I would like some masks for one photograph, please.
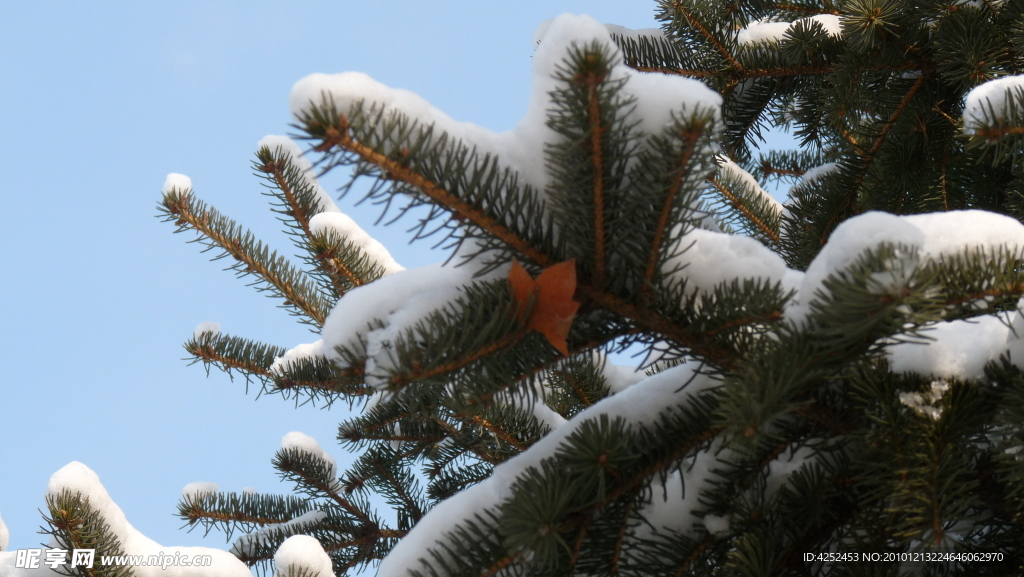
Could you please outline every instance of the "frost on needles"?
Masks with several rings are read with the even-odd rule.
[[[575,16],[562,16],[539,27],[529,110],[514,130],[498,134],[454,120],[413,94],[381,85],[364,74],[314,75],[297,82],[289,103],[308,156],[288,137],[264,138],[254,163],[301,255],[297,266],[197,197],[187,176],[170,175],[161,205],[164,217],[197,239],[320,335],[315,342],[275,346],[224,333],[216,323],[202,323],[185,346],[195,360],[261,383],[263,392],[358,409],[339,426],[338,441],[358,458],[345,472],[318,442],[298,432],[287,433],[272,464],[296,489],[290,496],[221,492],[208,483],[187,486],[177,513],[192,526],[238,535],[223,566],[184,573],[218,575],[251,566],[292,576],[341,575],[376,569],[380,575],[696,575],[1011,574],[1024,568],[1024,226],[1024,1],[717,2],[659,2],[660,30],[633,31]],[[407,270],[338,208],[316,180],[319,171],[344,168],[372,182],[367,196],[398,215],[423,210],[415,236],[441,238],[445,262]],[[54,476],[48,494],[53,539],[74,539],[84,528],[59,521],[61,506],[88,512],[90,538],[109,550],[145,551],[153,545],[134,533],[90,471],[75,463]],[[822,554],[943,553],[939,564],[829,564]],[[762,130],[785,126],[800,142],[797,150],[760,151]],[[641,349],[637,367],[613,365],[609,353]],[[0,575],[21,575],[12,553],[0,552]],[[781,204],[766,191],[774,181],[791,185]]]

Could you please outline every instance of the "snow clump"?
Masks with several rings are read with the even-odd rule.
[[[284,541],[279,547],[274,556],[276,575],[300,574],[302,568],[308,569],[310,574],[319,577],[334,577],[332,561],[316,538],[306,535],[293,535]]]
[[[1017,75],[1000,78],[983,83],[970,91],[966,99],[963,114],[964,133],[973,134],[979,129],[993,122],[1006,119],[1006,113],[1011,101],[1024,96],[1024,75]]]

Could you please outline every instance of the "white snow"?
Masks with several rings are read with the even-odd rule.
[[[188,484],[183,488],[182,493],[183,497],[197,497],[201,494],[210,493],[217,493],[219,490],[219,484],[208,482],[194,482]]]
[[[747,45],[759,43],[775,43],[781,41],[791,26],[791,22],[769,22],[757,21],[741,29],[737,33],[737,42],[741,45]]]
[[[605,362],[602,368],[602,374],[605,378],[608,387],[612,394],[618,393],[642,381],[647,375],[642,371],[635,367],[614,364],[609,362]]]
[[[916,413],[936,421],[940,419],[942,414],[941,401],[945,394],[951,386],[949,382],[942,380],[935,380],[930,383],[929,391],[924,393],[912,392],[902,392],[899,396],[901,403],[909,408]]]
[[[334,577],[331,559],[317,540],[311,536],[303,535],[295,535],[290,537],[281,544],[274,556],[276,575],[286,575],[290,568],[294,568],[296,575],[301,567],[310,571],[310,577]]]
[[[167,176],[162,189],[163,193],[168,193],[173,189],[177,189],[180,193],[192,189],[192,180],[187,176],[176,173],[170,173]]]
[[[495,397],[496,402],[511,406],[515,400],[519,401],[518,406],[528,411],[537,421],[541,425],[546,425],[549,431],[554,430],[565,424],[567,420],[547,405],[546,400],[548,396],[548,382],[546,378],[534,383],[532,395],[523,392],[515,393],[508,391]]]
[[[718,119],[722,98],[698,80],[676,75],[668,75],[652,72],[641,72],[633,71],[622,76],[630,76],[625,93],[634,95],[637,99],[636,106],[631,120],[638,122],[638,127],[649,134],[658,134],[673,123],[674,117],[678,117],[681,111],[692,112],[699,109],[713,111]],[[712,169],[714,166],[702,166],[692,168],[697,172]],[[721,123],[715,122],[716,136],[721,130]],[[623,67],[619,66],[614,69],[624,73]]]
[[[987,7],[997,9],[1005,3],[1005,0],[956,0],[952,5],[961,6],[968,6],[981,9]]]
[[[874,249],[881,243],[901,244],[907,247],[921,247],[924,242],[924,233],[902,217],[880,212],[868,212],[845,221],[836,228],[825,245],[808,268],[794,301],[786,310],[786,317],[795,321],[801,321],[810,311],[809,305],[817,290],[822,289],[822,283],[828,276],[843,270],[854,264],[865,250]]]
[[[694,512],[703,508],[699,499],[702,489],[708,487],[711,481],[718,480],[721,473],[727,471],[727,467],[719,460],[718,453],[722,448],[722,442],[717,438],[708,450],[697,453],[683,467],[680,472],[671,474],[663,485],[656,477],[651,483],[653,499],[642,508],[641,513],[648,523],[634,529],[634,535],[640,538],[652,537],[652,529],[662,533],[667,531],[683,533],[691,538],[698,537],[704,525],[704,520]]]
[[[536,37],[539,44],[533,58],[533,84],[526,114],[513,130],[505,133],[494,133],[474,124],[456,121],[432,106],[419,96],[408,91],[390,88],[357,71],[332,75],[314,74],[299,81],[292,90],[289,106],[297,118],[313,104],[319,104],[325,93],[340,111],[345,112],[356,102],[374,103],[387,109],[404,113],[424,124],[430,124],[484,153],[497,154],[506,166],[518,171],[522,179],[541,192],[549,179],[545,168],[544,143],[553,141],[556,135],[546,124],[547,112],[551,106],[551,91],[558,87],[553,75],[566,57],[571,44],[582,45],[594,40],[604,43],[613,53],[617,53],[608,28],[586,16],[563,15],[538,27]],[[722,97],[699,81],[678,76],[639,73],[620,63],[609,72],[609,79],[629,78],[622,94],[637,97],[635,118],[644,130],[659,130],[669,122],[672,114],[684,114],[700,108],[719,111]]]
[[[1024,95],[1024,75],[1004,77],[986,82],[976,87],[969,92],[966,99],[963,113],[964,133],[972,134],[985,125],[997,120],[1003,119],[1009,102]]]
[[[335,212],[339,210],[328,193],[320,186],[311,163],[302,153],[298,145],[291,139],[285,136],[275,135],[268,135],[259,141],[258,147],[268,147],[273,153],[279,149],[290,157],[291,164],[299,169],[308,185],[314,190],[317,203],[321,211]]]
[[[566,438],[583,422],[605,414],[612,418],[621,417],[634,426],[642,426],[653,422],[664,409],[681,404],[688,398],[714,386],[718,383],[707,375],[694,373],[697,364],[685,364],[666,370],[597,403],[578,414],[568,423],[556,429],[535,444],[527,451],[495,467],[491,476],[480,483],[451,497],[437,505],[402,539],[382,562],[379,568],[379,575],[403,575],[419,565],[418,560],[426,554],[427,549],[442,541],[450,528],[484,510],[498,505],[511,496],[510,489],[516,478],[532,467],[539,469],[541,461],[553,455]]]
[[[1004,353],[1011,353],[1011,361],[1024,369],[1024,344],[1001,319],[993,315],[987,315],[968,320],[959,320],[931,325],[922,334],[930,340],[922,343],[903,343],[890,345],[886,350],[891,370],[898,373],[914,373],[922,376],[943,379],[984,380],[984,367],[988,362],[996,360]],[[1024,325],[1020,312],[1014,314],[1018,335],[1024,337]]]
[[[882,242],[901,245],[907,250],[892,262],[891,278],[879,279],[880,286],[909,277],[917,266],[944,257],[949,257],[968,249],[983,249],[990,255],[1002,247],[1024,248],[1024,225],[1008,216],[977,210],[970,210],[900,216],[872,211],[847,220],[838,226],[807,270],[795,301],[786,311],[786,317],[796,322],[801,321],[809,311],[809,304],[827,277],[852,265],[865,250],[874,249]],[[917,249],[917,261],[909,255],[912,249]]]
[[[787,268],[781,257],[758,241],[750,237],[721,233],[695,228],[680,239],[681,246],[688,247],[683,253],[667,260],[663,268],[666,272],[675,271],[674,275],[687,280],[689,290],[707,292],[721,283],[736,280],[760,278],[773,282],[782,282],[784,290],[795,289],[801,280],[802,273]]]
[[[383,268],[386,275],[406,269],[396,262],[388,250],[379,242],[373,238],[366,232],[349,216],[339,211],[333,211],[316,214],[310,221],[310,229],[315,234],[332,231],[354,244],[374,262]]]
[[[351,327],[354,321],[363,319],[363,327],[374,317],[384,320],[385,326],[366,333],[366,351],[368,355],[366,366],[367,384],[383,389],[387,384],[379,379],[395,365],[391,354],[391,344],[410,328],[433,311],[443,308],[460,295],[459,289],[476,280],[485,280],[507,276],[509,266],[503,266],[483,276],[476,277],[476,271],[473,265],[457,266],[449,265],[433,265],[402,271],[374,282],[372,286],[362,287],[349,293],[333,310],[326,321],[322,332],[326,345],[343,344],[335,340],[338,336],[350,339],[349,333],[342,331],[335,332],[339,326]],[[382,309],[363,304],[367,298],[387,307]],[[358,290],[363,290],[358,300],[352,298]],[[387,296],[382,298],[378,291],[387,292]]]
[[[797,448],[791,447],[773,460],[768,466],[768,475],[766,489],[766,496],[773,497],[783,485],[787,483],[791,475],[809,460],[814,458],[814,450],[806,446]]]
[[[821,14],[789,22],[778,22],[756,21],[741,29],[737,33],[737,43],[741,45],[766,44],[772,44],[780,42],[798,22],[808,23],[815,22],[820,23],[829,35],[838,37],[842,35],[842,25],[838,15],[826,14]]]
[[[1024,248],[1024,226],[1020,221],[1008,216],[980,210],[968,210],[918,214],[901,217],[924,233],[924,243],[922,247],[922,256],[933,260],[945,256],[951,256],[962,251],[966,248],[983,248],[990,255],[1003,246]]]
[[[390,343],[403,331],[437,308],[442,307],[458,296],[459,288],[473,281],[475,272],[473,267],[436,264],[409,270],[401,270],[348,292],[335,306],[325,321],[321,331],[322,340],[312,345],[300,345],[275,362],[275,367],[299,357],[315,354],[326,356],[342,367],[344,361],[336,354],[335,347],[344,346],[358,350],[362,340],[366,343],[368,384],[384,386],[372,377],[377,368],[390,368]],[[372,329],[371,324],[377,318],[385,324],[383,328]],[[503,267],[491,275],[507,274],[507,267]]]
[[[320,185],[310,161],[302,154],[298,145],[291,139],[285,136],[268,135],[259,142],[260,148],[265,146],[274,151],[280,151],[288,155],[293,165],[300,170],[306,182],[314,191],[317,204],[321,212],[314,215],[309,221],[310,231],[315,234],[331,231],[353,243],[373,261],[384,269],[386,275],[404,269],[392,257],[385,247],[366,232],[350,217],[339,210],[329,195]]]
[[[807,170],[802,176],[800,182],[795,185],[796,186],[804,185],[812,182],[838,169],[839,167],[837,163],[827,163]]]
[[[501,138],[480,126],[465,122],[457,122],[414,93],[404,90],[387,87],[361,72],[346,72],[332,75],[318,73],[303,78],[293,87],[289,101],[292,112],[297,117],[312,104],[321,104],[321,94],[327,94],[338,110],[346,114],[354,103],[363,101],[368,109],[370,104],[381,106],[390,111],[400,112],[426,125],[434,124],[437,128],[471,145],[476,145],[479,152],[495,154],[500,151],[506,163],[535,164],[541,160],[540,153],[521,148],[507,138]]]
[[[658,28],[632,29],[616,24],[607,23],[604,25],[610,34],[616,34],[625,38],[638,39],[642,37],[664,37],[664,32]],[[555,19],[548,19],[540,23],[535,30],[533,41],[534,45],[540,44],[554,20]]]
[[[109,530],[116,535],[126,555],[155,555],[174,556],[176,552],[183,556],[209,555],[213,558],[211,566],[133,566],[134,573],[139,577],[251,577],[250,571],[242,562],[226,551],[204,547],[182,547],[162,546],[138,532],[127,520],[122,510],[113,502],[96,473],[81,463],[74,461],[53,474],[46,491],[48,496],[57,496],[65,489],[89,499],[89,505],[100,513],[109,526]],[[15,569],[16,551],[0,551],[0,575],[7,577],[51,576],[57,574],[42,563],[38,569]],[[56,541],[51,537],[50,546],[56,546]]]
[[[269,369],[274,374],[281,375],[289,369],[291,364],[300,360],[311,359],[315,357],[324,357],[323,346],[322,339],[312,343],[298,345],[287,351],[283,356],[275,358]]]
[[[231,552],[237,554],[250,554],[254,548],[262,544],[280,531],[297,530],[292,528],[319,522],[326,518],[327,514],[319,510],[312,510],[287,522],[268,525],[250,533],[240,536],[232,545]],[[304,551],[301,544],[292,551],[286,551],[286,558],[291,556],[290,561],[294,561],[294,555]],[[319,566],[319,561],[314,554],[312,558],[315,565]],[[277,574],[282,574],[281,566],[278,566]],[[280,546],[283,547],[287,540]]]
[[[1008,216],[982,211],[972,210],[898,216],[879,212],[868,212],[845,221],[837,228],[804,275],[797,294],[785,311],[785,318],[796,324],[803,322],[810,310],[809,305],[827,277],[851,266],[864,251],[886,242],[902,247],[890,261],[886,270],[875,274],[873,280],[879,293],[896,291],[908,281],[918,267],[971,250],[983,250],[991,256],[1001,249],[1009,249],[1019,254],[1024,248],[1024,225]],[[1024,366],[1024,344],[1016,335],[1024,336],[1024,319],[1019,311],[1013,315],[1012,322],[1021,324],[1015,334],[1001,318],[992,315],[935,324],[925,328],[924,335],[927,341],[889,344],[887,351],[892,369],[897,372],[908,372],[939,378],[982,379],[984,364],[1008,352],[1015,363]],[[980,310],[987,308],[986,304],[975,307]]]
[[[573,44],[581,46],[593,41],[600,42],[609,48],[614,59],[620,59],[607,27],[588,17],[565,14],[538,28],[536,36],[539,45],[533,59],[533,83],[528,111],[517,127],[508,135],[533,153],[531,160],[527,165],[513,164],[528,174],[545,175],[543,151],[543,143],[551,141],[554,133],[546,127],[547,112],[551,107],[551,92],[559,86],[553,77]],[[656,134],[672,121],[672,115],[687,114],[699,109],[715,110],[716,118],[722,102],[720,95],[699,81],[679,76],[638,72],[620,63],[610,70],[609,79],[628,79],[622,91],[623,95],[636,97],[636,107],[631,120],[639,121],[641,130]]]
[[[802,20],[819,22],[829,35],[838,37],[842,35],[842,23],[839,15],[829,14],[819,14]]]
[[[321,447],[315,439],[301,432],[291,432],[282,437],[281,446],[282,450],[295,449],[307,453],[314,457],[317,457],[327,462],[331,470],[330,477],[337,477],[337,464],[335,459]]]
[[[200,336],[206,333],[210,333],[214,336],[218,335],[221,330],[220,324],[212,321],[200,322],[194,330],[193,337],[197,341],[200,337]]]
[[[530,407],[531,412],[540,424],[545,425],[551,430],[554,430],[568,422],[565,418],[545,404],[542,399],[538,398]]]
[[[703,519],[704,524],[708,532],[718,537],[727,536],[730,532],[730,517],[707,514]]]
[[[703,508],[700,501],[701,491],[730,471],[733,456],[729,450],[724,448],[720,439],[716,439],[708,450],[695,454],[692,459],[687,461],[680,472],[671,474],[663,486],[657,479],[652,483],[653,501],[643,507],[642,514],[649,524],[642,525],[633,531],[637,536],[644,537],[651,535],[650,527],[661,532],[667,531],[680,532],[692,538],[698,537],[703,528],[715,536],[728,536],[730,529],[729,517],[710,514],[700,517],[693,512]],[[813,456],[813,451],[805,447],[798,449],[785,451],[766,466],[767,477],[766,496],[771,499],[784,484],[788,482],[790,476]]]

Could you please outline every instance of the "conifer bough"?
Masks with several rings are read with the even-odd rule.
[[[320,341],[285,349],[204,329],[185,345],[195,360],[260,381],[263,391],[361,408],[339,427],[338,441],[360,456],[346,472],[311,438],[289,433],[272,464],[297,487],[295,496],[241,495],[194,489],[183,498],[178,513],[191,525],[242,533],[231,550],[244,564],[291,575],[351,574],[375,566],[380,575],[1007,575],[1024,570],[1024,225],[1024,1],[660,1],[661,30],[633,31],[566,15],[540,27],[529,111],[514,131],[498,134],[453,120],[418,97],[355,73],[310,76],[296,84],[290,100],[297,127],[321,172],[343,167],[373,182],[367,196],[395,213],[424,209],[415,237],[440,236],[450,255],[446,264],[406,270],[332,203],[297,144],[281,136],[262,142],[256,164],[306,264],[298,268],[196,198],[186,177],[169,177],[161,207],[165,217],[235,263],[230,267],[320,332]],[[761,151],[761,133],[772,126],[792,130],[798,150]],[[610,364],[606,355],[633,346],[647,351],[639,370]],[[791,184],[784,204],[764,191],[772,180]],[[126,538],[92,535],[102,546],[130,548]],[[91,527],[102,527],[102,511],[86,513]],[[51,524],[67,541],[76,530]]]

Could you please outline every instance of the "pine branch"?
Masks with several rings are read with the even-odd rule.
[[[493,466],[502,462],[505,458],[494,450],[487,444],[478,439],[472,437],[472,430],[468,427],[459,428],[438,417],[437,422],[448,432],[449,438],[455,443],[463,443],[465,451],[472,453],[484,466],[479,468],[479,478],[485,478],[490,475]],[[451,459],[446,462],[441,457],[436,462],[434,468],[428,469],[428,475],[437,476],[441,475],[441,469],[454,463],[455,457],[461,455],[453,455]],[[445,479],[431,484],[429,490],[439,495],[445,492],[437,488],[445,483]]]
[[[312,235],[309,242],[310,251],[320,267],[330,276],[339,297],[353,289],[367,284],[383,276],[385,272],[381,265],[372,261],[369,256],[354,243],[342,237],[332,229]]]
[[[351,403],[357,399],[375,394],[375,390],[364,383],[364,365],[359,362],[339,368],[333,361],[325,357],[315,356],[291,361],[272,372],[273,382],[272,388],[265,388],[266,393],[282,393],[286,399],[291,394],[296,394],[296,400],[305,395],[308,401],[315,401],[323,397],[329,405],[342,396]]]
[[[620,563],[628,527],[628,521],[633,510],[633,502],[628,502],[625,507],[625,510],[613,551],[614,553],[609,568],[609,574],[614,575],[618,573]]]
[[[835,7],[832,1],[810,1],[802,4],[798,3],[786,3],[770,2],[771,9],[792,12],[815,15],[822,14],[829,14],[838,15],[842,12]]]
[[[348,443],[353,450],[361,449],[366,446],[367,441],[382,440],[391,440],[390,434],[398,423],[413,416],[412,408],[400,404],[399,399],[393,398],[378,403],[374,406],[368,408],[360,415],[340,424],[337,439],[344,443]]]
[[[593,179],[593,196],[594,259],[595,263],[594,283],[599,286],[603,285],[605,270],[605,209],[604,188],[605,170],[603,165],[605,152],[602,140],[604,133],[610,128],[603,125],[602,103],[598,93],[609,71],[607,65],[584,71],[581,79],[579,73],[574,79],[586,86],[588,104],[587,108],[589,125],[590,149]],[[587,55],[593,58],[592,53]]]
[[[486,430],[496,438],[520,451],[526,450],[527,446],[518,441],[503,430],[503,428],[499,427],[478,415],[469,416],[456,414],[455,417],[465,421],[467,424],[479,426]]]
[[[396,387],[407,386],[412,383],[431,379],[456,372],[485,357],[513,346],[530,333],[531,329],[524,327],[517,331],[504,337],[499,340],[485,345],[448,363],[431,367],[427,369],[414,366],[414,370],[408,373],[397,373],[392,375],[389,380],[389,384]]]
[[[361,119],[366,112],[360,109],[353,111],[347,116],[334,110],[333,105],[328,103],[325,110],[315,109],[299,119],[303,128],[312,138],[318,138],[322,141],[312,149],[317,152],[326,153],[337,147],[358,157],[361,161],[379,168],[387,179],[401,181],[414,187],[436,204],[448,208],[457,220],[471,222],[508,246],[545,268],[555,262],[525,238],[477,205],[459,198],[432,180],[406,166],[408,160],[403,157],[412,154],[412,150],[404,147],[404,154],[395,159],[352,137],[350,118],[355,117]],[[427,132],[417,148],[428,146],[429,132]],[[367,113],[380,119],[384,112],[371,110]],[[482,168],[486,168],[490,163],[489,159],[484,159]],[[477,180],[482,177],[478,172],[472,180]],[[469,162],[475,164],[475,158]]]
[[[294,310],[293,314],[305,316],[307,321],[318,327],[322,325],[330,306],[329,300],[308,281],[305,274],[288,263],[286,259],[269,250],[249,232],[198,199],[193,198],[191,191],[173,189],[164,196],[160,206],[165,221],[175,221],[179,232],[191,229],[200,234],[196,240],[207,246],[206,250],[217,248],[224,251],[213,260],[229,256],[238,261],[229,267],[240,277],[254,275],[259,279],[253,283],[259,291],[268,291],[274,296],[284,300],[284,306]]]
[[[270,189],[278,191],[283,202],[283,209],[274,211],[285,216],[283,220],[307,239],[312,238],[313,234],[310,228],[310,218],[323,210],[315,198],[311,185],[300,171],[291,161],[291,155],[280,147],[272,151],[266,145],[257,152],[257,160],[252,167],[269,181]]]
[[[488,463],[463,464],[459,470],[454,470],[454,464],[451,469],[439,472],[432,479],[427,492],[428,496],[436,503],[443,501],[468,488],[483,481],[491,475],[492,469],[492,464]]]
[[[592,285],[603,288],[608,277],[614,276],[614,238],[607,226],[621,216],[624,205],[630,202],[632,195],[625,180],[627,159],[635,146],[633,133],[636,120],[630,120],[634,99],[622,93],[626,80],[611,78],[611,70],[617,63],[607,46],[592,42],[585,45],[573,47],[554,74],[559,86],[551,93],[552,107],[548,114],[548,124],[561,138],[547,144],[548,170],[552,180],[547,192],[567,257],[577,260],[582,276],[590,278]]]
[[[341,487],[337,479],[331,475],[332,468],[323,460],[297,449],[282,449],[276,453],[272,463],[275,469],[279,471],[283,479],[289,479],[296,483],[298,490],[307,494],[313,498],[326,498],[332,500],[351,516],[362,523],[372,523],[369,515],[358,505],[340,495],[339,491]]]
[[[248,379],[254,376],[265,383],[273,378],[270,368],[275,358],[285,355],[286,349],[226,334],[205,332],[187,341],[183,346],[192,356],[192,364],[202,361],[208,370],[210,365],[215,365],[230,376],[234,370],[242,372]]]
[[[286,349],[230,335],[205,333],[184,343],[184,348],[193,356],[193,363],[202,361],[206,366],[215,365],[230,376],[237,370],[243,373],[247,380],[254,377],[262,382],[262,393],[281,393],[287,395],[293,393],[307,395],[310,402],[324,396],[330,404],[340,393],[349,397],[373,394],[362,382],[362,372],[359,366],[337,369],[334,364],[322,357],[292,361],[277,370],[271,370],[275,359],[284,356]]]
[[[783,151],[773,150],[760,155],[756,163],[745,167],[749,172],[759,175],[761,179],[769,182],[784,180],[797,180],[813,168],[835,160],[834,154],[820,153],[813,151]]]
[[[586,356],[580,355],[572,359],[563,367],[556,368],[549,372],[544,382],[546,401],[552,408],[566,419],[570,419],[583,410],[611,394],[601,367]]]
[[[761,187],[752,176],[727,158],[720,158],[720,169],[718,177],[712,177],[707,180],[722,196],[725,201],[712,204],[713,210],[721,215],[720,207],[729,209],[734,216],[725,221],[739,228],[768,246],[774,246],[780,242],[779,227],[781,219],[781,207]]]
[[[745,73],[744,67],[738,62],[730,50],[723,45],[716,36],[712,34],[706,25],[698,19],[692,11],[683,6],[683,2],[676,1],[671,4],[671,8],[686,21],[686,23],[701,35],[709,45],[710,45],[721,55],[731,68],[737,75],[741,75]],[[735,86],[735,82],[731,84]]]
[[[723,70],[719,67],[699,68],[702,63],[686,53],[687,49],[681,47],[667,38],[645,36],[634,38],[613,34],[612,38],[622,53],[625,64],[639,71],[682,76],[719,81],[722,85],[727,86],[751,79],[797,77],[802,77],[830,74],[837,69],[835,64],[824,62],[799,65],[780,63],[770,66],[764,66],[759,62],[744,65],[742,72],[732,69]]]
[[[476,377],[471,379],[463,375],[455,375],[454,383],[464,390],[463,397],[465,406],[472,407],[477,405],[487,407],[491,405],[496,397],[511,392],[522,391],[528,394],[535,390],[534,385],[538,384],[549,372],[557,370],[578,355],[591,352],[605,346],[606,339],[599,341],[591,341],[571,346],[569,357],[546,355],[538,362],[534,363],[525,371],[508,371],[508,363],[496,362],[484,369],[487,374],[505,375],[481,386]],[[629,329],[613,332],[612,340],[633,333]],[[494,373],[501,370],[505,372]]]
[[[687,170],[695,155],[695,149],[702,136],[706,133],[706,127],[703,123],[697,122],[689,130],[683,131],[678,135],[683,143],[677,164],[672,171],[673,176],[658,213],[658,219],[649,251],[641,288],[641,299],[647,299],[660,262],[663,258],[669,227],[673,221],[672,216],[678,200],[683,194],[683,187],[686,182],[686,178],[691,171]]]
[[[639,71],[678,75],[696,78],[714,78],[718,74],[714,71],[685,67],[688,63],[671,42],[665,38],[653,37],[628,38],[617,34],[612,34],[612,38],[622,53],[625,64]]]
[[[453,575],[491,576],[500,574],[505,567],[515,572],[514,563],[520,559],[519,555],[506,557],[499,539],[487,537],[499,534],[498,517],[494,510],[485,510],[462,522],[451,531],[451,537],[426,551],[426,556],[419,560],[422,570],[412,569],[408,572],[415,577],[422,577],[426,575],[433,577],[447,577]]]
[[[460,199],[412,169],[408,158],[396,160],[354,139],[349,132],[351,127],[348,116],[335,111],[332,104],[326,103],[323,108],[316,106],[300,120],[311,138],[322,140],[313,150],[327,152],[337,147],[346,152],[357,155],[363,161],[378,167],[390,179],[395,179],[413,186],[438,204],[450,210],[458,221],[468,221],[541,267],[546,268],[559,260],[540,250],[531,242],[490,216],[491,206],[486,212]],[[727,367],[730,361],[727,351],[703,346],[701,336],[692,333],[687,327],[677,325],[653,310],[635,305],[619,297],[611,295],[585,281],[578,284],[577,295],[584,298],[587,304],[608,310],[631,320],[646,330],[656,332],[716,364]],[[692,130],[697,130],[701,121],[695,120]],[[417,149],[427,146],[422,142],[418,142]],[[352,113],[358,116],[362,114],[358,108]],[[368,133],[367,137],[380,138]],[[691,173],[686,178],[697,177]]]
[[[825,226],[819,242],[823,246],[834,229],[843,220],[855,214],[855,203],[860,192],[860,187],[879,151],[885,142],[889,132],[904,112],[913,97],[922,87],[930,74],[930,70],[923,70],[911,87],[904,95],[900,103],[891,113],[868,151],[864,152],[858,160],[857,172],[852,183],[848,186],[847,191],[839,204],[837,209],[831,216]]]
[[[73,550],[92,550],[94,554],[91,567],[81,564],[73,566],[69,569],[54,569],[57,573],[71,577],[132,577],[134,573],[129,565],[101,565],[100,560],[108,556],[120,556],[125,554],[119,536],[113,533],[109,524],[99,511],[91,505],[88,498],[77,492],[73,493],[67,489],[63,489],[58,495],[46,495],[48,516],[44,515],[44,520],[50,528],[42,531],[52,535],[57,547],[64,550],[65,558],[61,561],[74,561],[66,556]]]
[[[729,206],[741,214],[759,233],[773,242],[777,242],[780,240],[778,232],[755,214],[747,204],[743,200],[738,193],[734,193],[732,189],[714,177],[708,180],[712,185],[724,198],[728,202]]]
[[[278,197],[281,202],[281,208],[274,211],[284,215],[282,219],[290,228],[298,246],[313,255],[314,259],[307,259],[327,281],[324,287],[338,298],[346,292],[349,286],[362,284],[363,280],[344,267],[337,259],[324,258],[321,247],[314,247],[314,240],[317,235],[310,229],[310,219],[324,210],[317,199],[313,184],[308,180],[312,177],[306,174],[293,164],[291,154],[280,147],[272,151],[264,145],[257,153],[257,160],[252,167],[267,180],[273,196]]]
[[[273,525],[243,536],[236,540],[231,551],[237,558],[248,566],[256,568],[259,575],[265,573],[281,545],[290,537],[297,535],[309,535],[316,539],[324,550],[330,554],[335,570],[340,572],[359,565],[365,565],[384,556],[399,538],[406,533],[380,529],[378,521],[374,519],[364,523],[355,524],[348,519],[336,517],[335,511],[328,510],[317,517],[305,520],[297,519],[287,523]]]
[[[674,574],[677,577],[682,577],[688,572],[690,568],[705,552],[715,541],[715,537],[711,534],[706,534],[696,546],[683,563]]]
[[[404,462],[404,457],[386,444],[378,443],[359,458],[348,476],[351,479],[359,479],[359,483],[369,483],[398,512],[398,530],[407,531],[421,519],[428,507],[422,498],[422,491],[418,482]]]
[[[288,522],[314,509],[308,500],[292,496],[265,495],[210,492],[184,496],[179,502],[177,516],[187,522],[190,531],[200,524],[204,527],[204,536],[212,529],[216,528],[224,532],[229,541],[235,530],[251,531],[259,527]]]

